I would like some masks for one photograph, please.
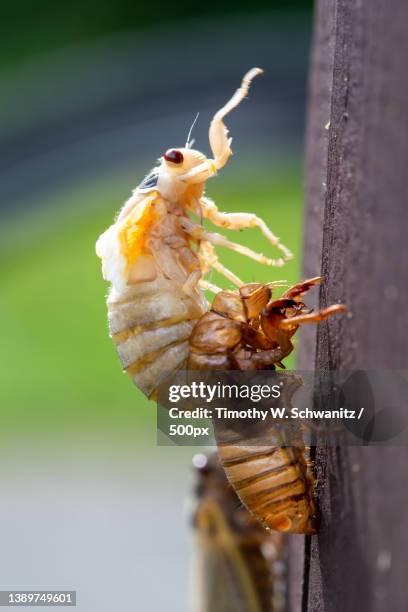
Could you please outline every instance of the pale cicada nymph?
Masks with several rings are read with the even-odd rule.
[[[226,164],[231,154],[231,142],[223,120],[247,95],[251,80],[263,71],[255,67],[244,76],[241,86],[223,108],[216,113],[209,127],[209,141],[214,158],[209,159],[199,151],[191,148],[189,140],[184,147],[170,149],[159,159],[159,163],[136,189],[123,207],[116,221],[98,240],[96,250],[103,263],[103,275],[112,285],[108,300],[110,333],[115,343],[123,367],[135,383],[148,397],[152,397],[163,377],[185,365],[189,349],[188,340],[195,323],[209,307],[200,289],[214,289],[205,279],[205,275],[214,268],[236,286],[243,284],[237,276],[220,263],[214,247],[225,247],[263,264],[273,266],[281,266],[293,256],[259,217],[251,213],[221,213],[215,204],[204,195],[205,182]],[[201,221],[204,217],[216,225],[229,229],[258,228],[271,245],[280,250],[281,257],[272,259],[233,242],[221,235],[204,229]]]
[[[193,460],[197,473],[196,497],[193,524],[195,535],[195,559],[192,590],[194,612],[284,612],[286,608],[286,548],[285,536],[277,532],[269,534],[251,513],[242,505],[233,488],[228,481],[216,455],[207,456],[199,454]]]
[[[316,277],[290,287],[279,299],[271,299],[271,288],[267,285],[253,283],[244,285],[237,291],[221,291],[215,296],[210,312],[204,314],[195,326],[190,337],[190,353],[188,364],[189,370],[263,370],[283,366],[282,360],[292,352],[293,346],[291,339],[301,325],[320,321],[345,310],[345,306],[338,304],[313,312],[307,309],[301,298],[312,287],[320,282],[322,278]],[[288,446],[272,424],[270,431],[263,431],[261,445],[258,439],[244,436],[228,431],[222,431],[218,437],[220,459],[230,481],[242,501],[267,528],[290,533],[314,533],[316,528],[314,493],[314,478],[308,450],[304,445],[301,430]],[[298,377],[293,377],[296,388]]]

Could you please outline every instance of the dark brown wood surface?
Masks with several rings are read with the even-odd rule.
[[[306,196],[305,275],[321,273],[327,279],[320,293],[321,307],[341,300],[349,306],[349,317],[337,317],[321,325],[316,336],[311,328],[303,337],[298,366],[309,369],[315,359],[317,369],[408,368],[408,1],[401,0],[318,0],[315,15],[315,31],[311,70],[306,161]],[[387,448],[337,448],[317,451],[316,462],[320,516],[319,534],[311,538],[293,540],[291,547],[292,564],[290,592],[291,612],[406,612],[408,608],[408,448],[391,446]]]

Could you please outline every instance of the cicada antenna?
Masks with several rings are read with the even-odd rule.
[[[193,122],[189,130],[186,143],[186,148],[192,148],[190,147],[194,144],[194,140],[193,140],[190,141],[191,134],[194,127],[197,121],[199,116],[199,112],[198,111]]]

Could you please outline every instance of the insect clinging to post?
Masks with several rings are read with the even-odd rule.
[[[322,278],[316,277],[297,284],[290,288],[278,299],[271,299],[271,288],[267,285],[253,283],[241,286],[238,291],[221,291],[214,298],[210,312],[204,314],[196,324],[190,337],[190,354],[187,369],[196,370],[259,370],[284,366],[281,361],[293,351],[293,345],[291,339],[300,325],[321,321],[337,313],[344,312],[345,307],[339,303],[312,313],[300,299],[312,287],[321,282]],[[273,423],[267,431],[262,431],[262,442],[245,431],[237,432],[215,422],[214,426],[222,464],[231,483],[245,506],[269,529],[290,533],[315,533],[314,479],[307,449],[304,444],[300,429],[288,445]],[[292,390],[288,390],[288,404],[296,386],[300,386],[299,377],[293,377]]]
[[[110,332],[115,343],[124,369],[147,396],[151,397],[163,377],[183,366],[188,354],[188,339],[195,322],[207,309],[207,303],[200,289],[214,288],[202,278],[213,268],[238,287],[242,284],[239,278],[219,262],[214,247],[223,246],[268,266],[281,266],[292,257],[290,252],[270,230],[262,219],[251,213],[221,213],[215,204],[204,195],[205,182],[216,174],[227,162],[231,154],[231,141],[223,120],[246,96],[252,79],[263,71],[254,67],[244,76],[241,86],[227,103],[214,116],[209,127],[209,141],[214,158],[208,158],[200,151],[192,149],[190,141],[183,147],[168,149],[160,159],[158,164],[135,190],[120,212],[116,221],[97,241],[96,250],[103,263],[103,277],[113,285],[108,298]],[[272,259],[231,241],[220,234],[208,231],[202,226],[201,219],[206,218],[216,225],[229,229],[259,228],[268,242],[282,252],[280,257]],[[190,214],[199,218],[195,222]]]

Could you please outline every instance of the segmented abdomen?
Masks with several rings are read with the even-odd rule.
[[[315,533],[315,510],[313,496],[313,477],[307,455],[307,450],[303,445],[287,447],[273,446],[267,447],[256,445],[252,446],[246,445],[223,444],[218,447],[222,463],[228,477],[242,501],[267,528],[290,533]]]
[[[197,320],[203,314],[202,305],[184,292],[178,283],[162,278],[149,282],[141,282],[127,287],[123,292],[119,293],[112,289],[107,301],[108,305],[109,331],[114,341],[123,367],[135,383],[148,397],[152,397],[159,384],[172,373],[185,365],[189,350],[188,339]]]

